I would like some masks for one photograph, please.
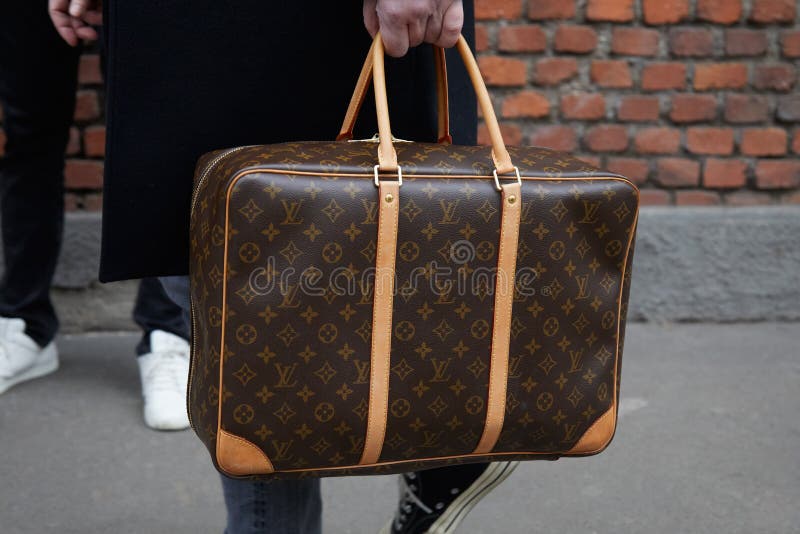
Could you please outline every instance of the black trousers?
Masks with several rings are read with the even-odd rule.
[[[27,0],[22,2],[3,2],[0,8],[0,102],[3,112],[3,126],[6,136],[5,155],[0,161],[0,219],[5,267],[0,283],[0,316],[22,318],[26,323],[26,333],[43,347],[53,339],[58,329],[58,319],[49,294],[62,241],[64,217],[64,155],[74,111],[79,49],[72,48],[62,41],[53,28],[48,16],[46,0]],[[180,308],[167,298],[157,279],[149,279],[141,282],[133,317],[146,333],[136,351],[141,354],[149,350],[149,333],[157,328],[188,338]]]

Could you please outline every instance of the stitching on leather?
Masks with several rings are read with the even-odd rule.
[[[391,247],[391,270],[389,300],[387,308],[387,315],[388,333],[385,344],[386,373],[384,373],[385,387],[385,402],[382,403],[382,410],[383,422],[380,440],[380,446],[376,460],[379,459],[383,446],[387,424],[388,414],[388,408],[389,386],[390,378],[388,374],[391,362],[391,352],[393,309],[394,273],[396,262],[396,246],[399,223],[399,187],[393,185],[392,189],[396,197],[396,201],[391,208],[392,234]]]
[[[516,256],[512,250],[509,262],[510,272],[506,272],[506,279],[510,286],[510,293],[505,296],[508,301],[508,305],[503,310],[505,314],[504,329],[505,328],[503,345],[510,348],[510,324],[512,313],[516,260]],[[519,227],[519,209],[521,197],[518,202],[514,204],[508,214],[508,218],[513,220],[514,228],[511,234],[516,237],[514,245],[518,245]],[[507,389],[507,377],[504,385],[502,398],[503,406],[503,410],[501,411],[499,425],[502,426],[504,419]],[[506,347],[505,361],[503,366],[506,376],[509,353],[509,349]],[[501,242],[501,247],[508,247],[504,238]],[[513,221],[507,221],[510,225]],[[521,196],[521,188],[520,189],[519,196]],[[499,430],[497,436],[499,439]],[[515,185],[513,189],[517,189]]]
[[[507,388],[507,384],[501,384],[502,396],[498,390],[497,381],[491,378],[497,376],[498,368],[497,361],[504,356],[498,353],[497,330],[493,332],[490,367],[489,392],[488,396],[487,417],[483,435],[479,443],[479,447],[489,452],[493,449],[500,435],[504,421]],[[506,275],[506,280],[509,275],[502,267],[505,257],[508,228],[512,218],[515,220],[516,230],[511,233],[518,235],[518,222],[516,215],[519,209],[518,203],[508,208],[507,203],[507,198],[510,187],[504,187],[501,198],[503,214],[501,219],[500,242],[498,253],[498,280],[495,285],[496,296],[495,303],[495,329],[497,324],[503,324],[503,336],[510,334],[506,330],[511,318],[513,303],[513,293],[509,305],[498,312],[498,304],[505,304],[503,295],[499,291],[499,283],[502,275]],[[498,415],[489,410],[496,403],[503,405]],[[484,441],[490,433],[495,434],[490,447]],[[515,270],[515,257],[511,258],[511,272]],[[502,366],[507,374],[507,359]],[[502,313],[504,316],[500,322],[498,313]],[[492,392],[496,392],[494,396],[500,399],[493,399]],[[504,340],[503,347],[507,346]],[[513,282],[511,286],[513,291]]]
[[[362,452],[362,456],[360,463],[365,462],[365,458],[368,453],[368,446],[371,446],[371,436],[374,429],[370,427],[373,420],[372,411],[375,407],[377,373],[375,364],[376,344],[376,333],[373,329],[371,344],[370,373],[371,377],[370,382],[370,394],[364,450]],[[385,231],[385,225],[381,219],[381,212],[384,205],[382,197],[383,193],[382,188],[378,188],[378,200],[381,204],[381,209],[379,210],[377,254],[376,259],[376,265],[381,266],[384,252],[380,245],[383,239],[383,235]],[[376,313],[380,313],[377,303],[378,286],[380,273],[376,273],[373,300],[373,318]]]
[[[220,434],[224,434],[227,438],[235,440],[240,442],[251,448],[255,448],[256,450],[262,457],[267,464],[270,470],[274,472],[274,468],[271,462],[265,452],[259,447],[250,441],[246,439],[233,434],[223,429],[220,429]],[[219,457],[218,460],[219,463]]]
[[[378,251],[376,257],[376,265],[380,268],[384,263],[384,256],[389,252],[387,247],[380,245],[384,242],[387,229],[386,221],[391,223],[392,246],[390,264],[392,276],[389,280],[389,286],[388,290],[389,302],[385,312],[380,307],[375,305],[377,300],[378,281],[381,277],[380,270],[376,275],[375,295],[373,299],[374,305],[373,315],[379,310],[387,315],[384,319],[388,327],[388,333],[382,347],[375,347],[375,332],[373,332],[373,345],[371,359],[371,376],[369,410],[376,408],[375,404],[377,395],[376,388],[380,385],[385,392],[380,399],[380,413],[381,417],[380,436],[369,439],[376,429],[370,427],[371,414],[368,412],[367,429],[364,449],[361,460],[360,465],[374,464],[374,461],[366,462],[367,447],[372,440],[378,444],[375,460],[379,458],[382,450],[388,416],[388,386],[387,373],[390,362],[386,362],[386,369],[382,369],[381,377],[376,374],[376,354],[382,354],[384,358],[389,359],[391,355],[391,332],[393,307],[393,277],[398,229],[399,203],[399,188],[393,184],[379,187],[379,200],[383,214],[379,214]],[[395,202],[391,204],[384,203],[384,195],[389,192],[393,193],[397,197]]]
[[[283,169],[252,167],[239,171],[242,173],[234,179],[254,173],[264,173],[305,176],[315,176],[356,178],[374,180],[374,172],[364,173],[366,174],[306,171]],[[636,191],[638,199],[638,187],[625,177],[603,174],[595,176],[588,175],[582,176],[558,176],[544,175],[520,176],[522,181],[545,181],[557,183],[563,181],[594,181],[609,180],[622,182]],[[452,175],[439,174],[435,175],[425,174],[404,175],[404,179],[410,180],[423,178],[428,179],[479,179],[494,180],[493,175]]]
[[[580,442],[581,439],[592,431],[603,419],[608,413],[615,409],[616,401],[597,419],[590,426],[581,436],[576,444]],[[603,448],[605,444],[597,448],[589,451],[575,451],[575,453],[585,454],[597,452]],[[568,451],[568,452],[574,450],[574,446]]]
[[[388,417],[388,412],[389,380],[388,373],[390,365],[391,352],[393,309],[394,271],[396,260],[396,244],[398,232],[399,220],[399,188],[393,185],[392,189],[396,197],[396,201],[390,208],[392,225],[391,230],[392,237],[391,244],[391,275],[389,283],[390,287],[389,296],[389,306],[387,306],[387,313],[388,335],[386,336],[385,347],[386,373],[384,373],[385,387],[385,399],[387,401],[382,403],[382,410],[383,422],[380,440],[380,448],[376,460],[380,455],[385,437],[386,426]]]
[[[508,210],[506,206],[506,191],[505,187],[501,198],[503,214],[501,218],[500,244],[498,251],[498,269],[497,273],[498,279],[495,285],[496,297],[495,302],[494,319],[495,325],[492,342],[492,348],[490,354],[490,360],[489,401],[493,400],[491,397],[492,392],[496,389],[496,378],[497,367],[496,362],[499,358],[497,343],[497,328],[499,315],[503,310],[497,310],[497,305],[502,303],[502,297],[499,291],[498,283],[500,280],[502,269],[502,262],[505,258],[504,251],[509,217]],[[487,418],[486,427],[484,430],[484,437],[497,424],[496,421],[487,419],[490,415],[496,420],[496,414],[490,412],[491,404],[487,408]],[[500,401],[505,405],[505,398]]]
[[[215,452],[218,454],[219,450],[219,438],[220,432],[223,432],[222,425],[223,390],[224,382],[225,338],[226,333],[227,291],[229,228],[230,200],[232,189],[244,173],[242,173],[233,179],[226,190],[225,215],[225,221],[224,225],[225,233],[223,252],[223,271],[222,294],[222,317],[220,335],[220,352],[218,386],[217,437]]]

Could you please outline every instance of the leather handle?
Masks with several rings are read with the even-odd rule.
[[[449,144],[453,142],[449,127],[449,112],[448,91],[447,70],[444,49],[433,46],[436,73],[437,95],[437,111],[438,125],[437,142],[441,144]],[[374,41],[363,65],[341,127],[336,140],[349,140],[353,138],[354,126],[360,110],[366,97],[368,85],[372,78],[373,68],[373,57]]]
[[[477,97],[492,144],[492,156],[496,172],[500,175],[516,171],[505,146],[500,129],[489,94],[475,59],[463,35],[458,38],[456,47],[464,63]],[[375,37],[372,48],[373,62],[373,80],[376,102],[379,136],[378,158],[380,171],[396,172],[398,165],[396,152],[393,145],[389,117],[386,90],[384,59],[384,48],[380,32]]]

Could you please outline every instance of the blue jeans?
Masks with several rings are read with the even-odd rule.
[[[221,475],[222,485],[228,515],[225,534],[320,534],[322,505],[319,479],[312,479],[264,482],[234,479]],[[182,308],[188,325],[189,313],[189,280],[187,276],[160,277],[167,295]]]

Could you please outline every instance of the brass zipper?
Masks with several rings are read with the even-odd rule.
[[[188,378],[186,399],[187,409],[187,413],[190,425],[193,430],[197,432],[192,418],[191,401],[190,397],[192,389],[192,380],[195,369],[195,363],[197,359],[196,350],[196,337],[195,316],[194,303],[190,293],[189,298],[190,304],[191,340],[190,363],[190,369]]]
[[[190,393],[192,390],[192,379],[194,375],[197,358],[196,351],[196,338],[195,311],[194,302],[190,293],[189,297],[190,305],[191,339],[190,364],[190,369],[187,386],[187,394],[186,399],[187,409],[187,413],[191,428],[196,432],[197,430],[194,425],[190,403]],[[210,162],[205,167],[193,191],[190,208],[190,215],[193,215],[195,206],[201,187],[213,168],[221,162],[225,158],[248,147],[246,146],[241,146],[226,150],[218,155]]]
[[[225,151],[218,155],[210,162],[206,166],[193,191],[191,203],[190,213],[193,214],[198,195],[202,185],[209,175],[211,170],[225,158],[248,147],[249,146],[240,146]]]

